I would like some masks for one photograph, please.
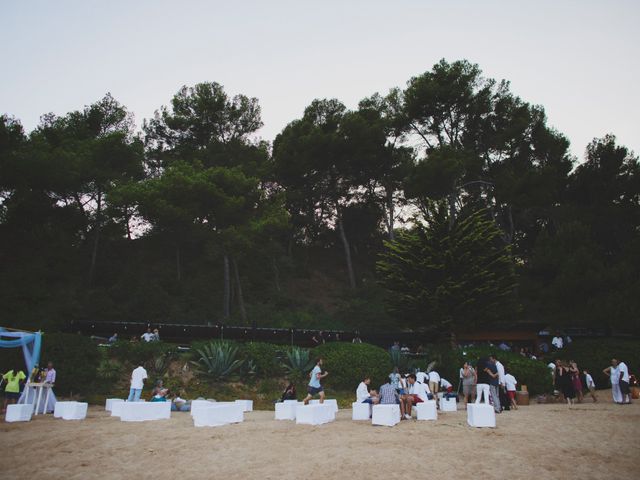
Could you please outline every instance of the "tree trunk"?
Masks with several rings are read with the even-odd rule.
[[[93,281],[95,270],[99,243],[101,227],[101,218],[102,196],[99,192],[97,198],[97,203],[96,218],[94,227],[95,233],[89,274],[89,285],[91,285]]]
[[[124,210],[124,212],[126,227],[127,240],[132,240],[130,224],[131,215],[129,213],[129,207],[125,205]]]
[[[237,292],[238,302],[241,318],[244,324],[246,324],[247,317],[243,295],[240,278],[236,259],[232,257],[232,262]]]
[[[223,258],[224,276],[223,299],[223,320],[226,321],[230,318],[230,283],[229,260],[229,256],[225,253]]]
[[[344,228],[341,215],[338,212],[338,219],[337,224],[340,235],[343,245],[345,253],[345,257],[347,265],[350,287],[355,290],[356,284],[354,271],[352,261],[350,247]]]
[[[452,231],[455,224],[456,216],[456,205],[455,207],[456,196],[455,192],[451,192],[448,197],[449,213],[449,231]]]
[[[279,277],[279,271],[275,257],[272,257],[272,265],[274,277],[274,284],[277,292],[281,292],[281,289]]]
[[[388,236],[390,241],[393,241],[395,239],[394,230],[394,215],[395,217],[393,198],[393,192],[390,192],[387,196],[387,204],[388,214],[387,212],[388,220]]]
[[[176,244],[176,269],[177,281],[180,282],[181,280],[181,261],[180,248],[179,244]]]

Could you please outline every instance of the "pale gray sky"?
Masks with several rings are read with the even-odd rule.
[[[193,0],[57,0],[0,0],[0,112],[17,116],[29,130],[36,126],[40,115],[46,112],[62,114],[100,99],[108,90],[135,114],[138,124],[171,98],[181,85],[213,80],[223,84],[229,94],[242,93],[260,98],[265,126],[259,134],[270,141],[315,98],[336,97],[352,108],[366,95],[404,85],[409,78],[430,69],[441,57],[451,61],[464,58],[480,65],[486,76],[512,81],[512,90],[526,101],[545,106],[551,124],[570,138],[574,154],[582,158],[586,144],[594,137],[614,132],[622,143],[640,153],[640,82],[640,1],[538,0],[534,1],[428,0],[221,1]]]

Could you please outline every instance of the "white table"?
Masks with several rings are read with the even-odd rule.
[[[312,404],[308,405],[296,406],[296,424],[320,425],[331,422],[335,419],[335,413],[332,406],[320,404]]]
[[[116,403],[114,407],[122,405],[120,408],[120,417],[121,421],[131,422],[136,421],[150,421],[155,420],[170,419],[171,415],[171,402],[167,401],[162,402],[130,402]]]
[[[53,384],[43,382],[37,383],[28,383],[25,387],[22,395],[19,401],[22,404],[32,404],[34,407],[34,415],[43,414],[54,410],[56,401],[55,396],[52,391]]]

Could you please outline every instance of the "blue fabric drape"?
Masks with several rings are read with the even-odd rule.
[[[41,332],[31,333],[9,331],[0,326],[0,348],[13,348],[22,347],[24,357],[27,370],[27,375],[29,375],[34,367],[38,366],[40,357],[41,343]]]

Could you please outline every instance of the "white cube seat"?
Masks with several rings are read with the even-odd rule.
[[[112,408],[113,404],[120,402],[124,402],[124,400],[119,398],[108,398],[110,399],[106,399],[105,406],[105,410],[108,411],[112,411]]]
[[[120,408],[120,415],[121,421],[133,422],[159,420],[166,419],[170,419],[171,411],[171,402],[166,401],[164,402],[124,402],[121,404],[118,403],[114,405],[123,405]]]
[[[202,408],[205,408],[216,404],[217,402],[212,401],[208,400],[192,400],[191,403],[191,407],[190,412],[191,416],[197,415]]]
[[[372,409],[372,425],[393,426],[399,423],[401,414],[399,404],[380,404],[378,405],[374,405]]]
[[[54,409],[53,416],[56,418],[62,418],[66,413],[66,412],[71,410],[76,402],[74,401],[57,401]]]
[[[27,404],[12,404],[7,406],[5,417],[5,422],[11,422],[30,421],[34,410],[34,406],[31,402]]]
[[[329,405],[333,409],[334,413],[338,413],[338,407],[337,400],[335,399],[325,399],[323,403],[325,405]],[[316,405],[316,404],[320,404],[320,400],[316,399],[314,400],[310,400],[309,404]]]
[[[467,421],[470,426],[475,427],[484,427],[495,428],[496,424],[495,412],[493,406],[487,404],[467,403]]]
[[[417,420],[437,420],[438,417],[436,401],[434,400],[428,400],[421,403],[416,404],[415,408],[416,410]]]
[[[335,420],[335,413],[333,408],[331,405],[321,404],[311,404],[307,405],[301,405],[296,407],[296,424],[321,425]]]
[[[193,417],[194,422],[194,426],[198,427],[213,426],[220,426],[235,423],[241,423],[244,419],[244,411],[242,405],[231,402],[212,402],[211,405],[200,408]]]
[[[253,400],[239,399],[241,400],[236,400],[235,403],[242,405],[244,413],[245,412],[249,412],[253,411]]]
[[[111,416],[115,416],[120,417],[121,415],[122,409],[127,402],[116,402],[111,404]]]
[[[355,402],[352,405],[352,420],[369,420],[371,417],[371,404],[367,403]]]
[[[64,410],[61,417],[64,420],[81,420],[85,419],[87,414],[88,408],[88,403],[82,402],[67,402],[72,404],[67,406]]]
[[[298,402],[294,400],[286,400],[288,401],[280,402],[275,404],[275,420],[296,420],[296,410],[299,405],[303,405],[302,402]]]
[[[444,398],[439,401],[440,410],[444,412],[453,412],[457,411],[457,403],[455,398]]]

